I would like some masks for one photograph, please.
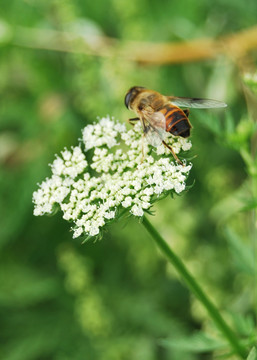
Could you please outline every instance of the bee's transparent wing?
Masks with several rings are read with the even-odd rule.
[[[144,135],[148,143],[153,146],[156,147],[160,146],[167,135],[166,128],[166,122],[164,114],[160,112],[155,112],[151,114],[147,113],[144,114],[143,125],[144,131]]]
[[[154,147],[157,147],[161,145],[162,143],[163,138],[162,137],[158,132],[149,125],[146,125],[144,132],[144,135],[148,143]]]
[[[195,98],[181,97],[167,96],[168,100],[174,105],[179,106],[177,107],[196,108],[200,109],[213,108],[220,108],[227,107],[227,104],[223,102],[218,100],[209,99]]]

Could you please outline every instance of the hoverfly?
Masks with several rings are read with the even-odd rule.
[[[168,132],[175,136],[180,136],[185,138],[190,136],[190,129],[192,127],[188,118],[189,114],[189,110],[187,109],[183,110],[179,107],[204,109],[205,108],[219,108],[228,106],[225,103],[217,100],[208,99],[166,96],[155,91],[139,86],[135,86],[129,89],[125,97],[125,104],[128,109],[134,111],[138,117],[129,120],[130,123],[140,120],[142,124],[144,135],[148,143],[153,146],[156,147],[162,144],[168,148],[172,153],[176,161],[181,164],[181,163],[171,146],[164,141]]]

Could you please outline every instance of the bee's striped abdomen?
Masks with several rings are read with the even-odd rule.
[[[175,106],[170,105],[166,105],[161,111],[164,115],[166,120],[166,131],[176,136],[187,137],[190,135],[190,131],[191,125],[185,113],[179,108]]]

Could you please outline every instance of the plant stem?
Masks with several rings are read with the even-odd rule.
[[[151,235],[161,250],[175,268],[189,288],[203,305],[216,325],[230,344],[236,354],[237,353],[243,360],[247,356],[247,352],[245,348],[241,345],[236,335],[221,316],[218,310],[201,288],[197,282],[187,269],[181,260],[173,251],[158,232],[144,215],[143,220],[143,224],[147,230]]]

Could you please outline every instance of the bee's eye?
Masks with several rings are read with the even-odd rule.
[[[129,109],[129,105],[131,98],[132,94],[130,90],[126,95],[125,97],[125,101],[123,102],[125,102],[125,106]]]

